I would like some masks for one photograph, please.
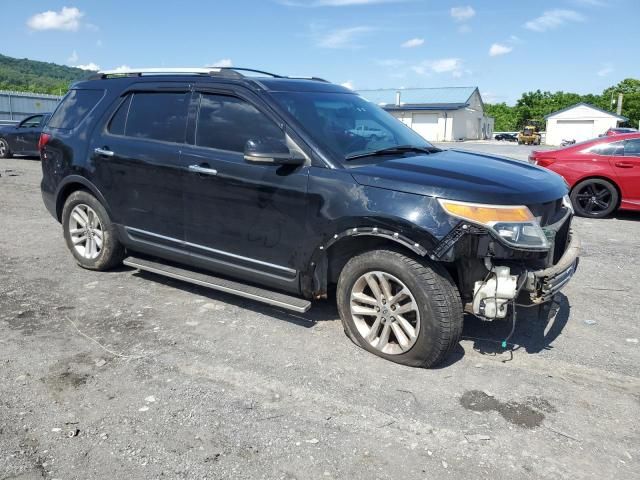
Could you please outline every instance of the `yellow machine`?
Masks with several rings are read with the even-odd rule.
[[[518,134],[517,139],[519,144],[536,145],[540,145],[541,141],[541,136],[536,125],[530,124],[532,125],[526,125]]]

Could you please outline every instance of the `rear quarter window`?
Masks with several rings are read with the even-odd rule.
[[[63,99],[48,123],[48,127],[52,128],[67,129],[73,129],[81,122],[98,103],[104,95],[105,91],[101,89],[73,89]]]

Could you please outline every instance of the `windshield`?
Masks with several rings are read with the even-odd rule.
[[[297,92],[279,92],[273,94],[278,103],[296,119],[317,144],[327,150],[341,162],[354,155],[386,149],[411,146],[430,149],[432,145],[419,135],[378,106],[367,101],[355,94],[341,93]]]

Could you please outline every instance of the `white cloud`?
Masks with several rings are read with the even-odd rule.
[[[233,66],[233,61],[229,58],[223,58],[207,66],[213,67],[224,68],[229,68]]]
[[[124,64],[112,69],[112,70],[116,72],[116,73],[130,71],[131,69],[131,67],[125,64]]]
[[[74,65],[75,68],[78,68],[84,70],[95,71],[99,71],[101,67],[93,62],[90,62],[90,63],[82,65]]]
[[[459,7],[452,7],[450,11],[451,17],[456,21],[463,22],[468,20],[475,16],[476,13],[472,6],[463,6]]]
[[[555,9],[546,11],[540,16],[525,23],[525,28],[538,32],[544,32],[544,31],[557,28],[569,22],[579,22],[584,21],[584,16],[576,11],[563,9]]]
[[[423,38],[412,38],[401,44],[401,47],[406,48],[414,48],[423,45],[425,41],[424,40]]]
[[[513,49],[513,47],[497,43],[493,43],[495,44],[492,44],[489,50],[489,55],[492,56],[497,56],[504,55],[510,53]]]
[[[278,3],[288,6],[297,7],[333,7],[356,6],[387,3],[397,3],[409,0],[278,0]]]
[[[353,82],[350,80],[346,81],[340,85],[351,90],[355,90]]]
[[[607,76],[613,72],[614,68],[609,64],[604,64],[601,69],[597,71],[597,75],[601,77],[603,77]]]
[[[75,49],[67,59],[67,63],[72,64],[78,62],[79,58],[77,53]]]
[[[85,14],[75,7],[64,7],[58,12],[49,10],[34,15],[27,20],[27,26],[33,30],[52,30],[77,31],[80,26],[80,20]]]
[[[421,75],[428,75],[432,73],[440,74],[445,73],[450,73],[454,77],[460,77],[464,72],[463,65],[461,60],[457,58],[443,58],[445,59],[430,60],[424,61],[411,67],[413,71]]]
[[[318,46],[324,48],[340,49],[347,48],[357,48],[361,47],[355,41],[364,34],[372,31],[372,28],[364,26],[358,26],[356,27],[344,28],[330,31],[322,36],[317,43]]]

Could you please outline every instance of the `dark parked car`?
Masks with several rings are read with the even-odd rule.
[[[27,117],[16,125],[6,126],[0,126],[0,158],[8,158],[13,154],[39,156],[38,144],[39,138],[43,128],[51,115],[50,113],[44,113]]]
[[[518,139],[516,134],[508,133],[499,133],[501,134],[496,134],[494,138],[499,141],[506,141],[517,142]]]
[[[49,212],[62,224],[65,241],[80,266],[101,271],[122,264],[301,312],[310,308],[310,300],[325,298],[335,285],[339,313],[348,336],[358,345],[389,360],[413,366],[434,366],[456,346],[461,334],[464,308],[487,320],[511,318],[517,304],[539,304],[549,300],[571,279],[578,261],[579,242],[570,230],[572,211],[562,177],[530,164],[487,155],[437,148],[377,106],[345,88],[317,79],[297,79],[268,74],[250,78],[243,69],[105,72],[72,87],[41,135],[42,195]],[[384,132],[377,140],[352,132],[361,123]]]
[[[638,133],[638,130],[634,128],[630,128],[618,127],[616,128],[610,128],[605,132],[604,136],[613,136],[625,134],[630,133]]]
[[[619,209],[640,211],[640,132],[601,137],[570,145],[565,148],[532,152],[529,158],[531,163],[544,167],[563,176],[570,186],[572,203],[578,215],[591,218],[602,218]]]

